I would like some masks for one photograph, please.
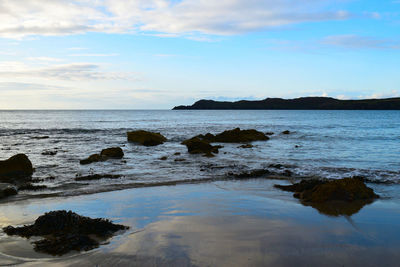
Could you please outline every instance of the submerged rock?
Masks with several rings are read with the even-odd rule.
[[[246,178],[254,178],[261,177],[272,173],[269,170],[265,169],[256,169],[247,172],[243,172],[238,174],[234,174],[234,177],[237,178],[243,179]]]
[[[27,183],[19,186],[18,185],[18,190],[22,191],[23,190],[35,191],[45,189],[48,187],[45,185],[34,185],[31,183]]]
[[[282,132],[282,134],[287,135],[291,133],[289,130],[286,130]]]
[[[168,140],[164,136],[159,133],[151,132],[142,130],[138,130],[136,131],[132,131],[127,133],[127,135],[128,141],[138,143],[145,146],[154,146],[162,144]]]
[[[108,220],[99,218],[95,219],[82,216],[70,211],[61,210],[49,212],[37,218],[34,224],[21,227],[8,226],[2,229],[7,235],[16,235],[28,238],[32,236],[40,236],[44,239],[33,242],[35,250],[55,255],[63,255],[73,250],[78,251],[86,251],[98,247],[100,244],[99,239],[108,239],[117,231],[129,229],[129,227],[121,225],[115,224]]]
[[[79,176],[75,178],[76,181],[80,181],[97,180],[106,178],[111,179],[117,179],[121,177],[121,175],[105,174],[93,174],[91,175],[83,176]]]
[[[10,196],[15,195],[18,193],[16,188],[13,185],[5,183],[0,183],[0,199]]]
[[[189,153],[192,154],[203,154],[208,156],[213,154],[211,153],[218,153],[219,151],[220,146],[214,146],[209,143],[209,141],[200,139],[199,137],[196,137],[189,139],[182,142],[182,144],[186,145]]]
[[[245,145],[240,145],[239,148],[251,148],[255,147],[251,144],[243,144]]]
[[[54,150],[53,151],[49,150],[46,150],[42,152],[41,155],[47,155],[52,156],[56,155],[58,151]]]
[[[89,164],[91,163],[103,161],[107,160],[107,157],[103,156],[102,156],[99,154],[93,154],[91,155],[87,158],[86,159],[80,160],[80,164],[83,165]]]
[[[286,191],[294,192],[293,196],[300,199],[303,204],[312,206],[317,209],[322,213],[335,216],[342,215],[351,215],[352,210],[356,212],[365,205],[370,203],[375,199],[379,197],[372,189],[366,186],[362,179],[354,178],[344,178],[337,180],[319,180],[315,179],[309,180],[303,180],[299,183],[291,185],[275,185],[275,187]],[[355,204],[353,205],[348,205],[346,204]]]
[[[6,160],[0,161],[0,182],[16,182],[16,180],[29,180],[33,173],[33,169],[32,164],[28,157],[24,154],[18,154],[13,156]]]
[[[236,128],[231,130],[227,130],[221,133],[215,135],[208,133],[206,135],[202,135],[196,136],[201,139],[206,140],[212,143],[212,142],[229,143],[248,143],[254,141],[262,141],[269,140],[269,137],[265,134],[254,129],[242,130],[240,128]]]
[[[110,147],[112,148],[107,148],[102,150],[100,154],[102,156],[104,156],[108,158],[115,158],[119,159],[123,158],[124,154],[122,149],[119,147]]]

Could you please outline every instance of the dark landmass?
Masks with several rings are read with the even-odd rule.
[[[400,98],[373,99],[355,100],[343,100],[327,97],[304,97],[300,98],[291,99],[273,98],[267,98],[263,100],[258,100],[252,101],[248,100],[244,100],[233,102],[224,101],[204,100],[197,101],[197,102],[190,106],[177,106],[172,109],[177,110],[400,110]]]

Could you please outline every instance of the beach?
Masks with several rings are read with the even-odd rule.
[[[246,181],[215,182],[202,184],[140,188],[81,196],[24,200],[2,205],[0,226],[31,223],[38,216],[48,211],[61,209],[70,210],[93,217],[104,217],[131,227],[131,229],[113,238],[107,243],[92,251],[79,253],[73,252],[60,257],[34,252],[29,240],[18,237],[7,237],[2,234],[0,244],[0,260],[3,265],[40,266],[47,263],[56,266],[250,266],[308,266],[312,265],[337,266],[396,266],[399,260],[400,239],[398,200],[381,199],[363,207],[359,212],[351,216],[328,216],[319,212],[315,209],[301,204],[288,193],[273,188],[274,184],[285,184],[278,180],[255,179]],[[381,193],[381,189],[377,187],[376,192]]]

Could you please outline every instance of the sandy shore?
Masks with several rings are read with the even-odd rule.
[[[115,222],[131,226],[130,230],[113,238],[99,248],[86,253],[71,253],[61,257],[52,256],[35,252],[29,240],[17,237],[8,237],[0,230],[0,265],[43,266],[47,265],[56,266],[310,266],[397,266],[400,261],[400,223],[399,200],[383,198],[363,207],[359,212],[351,216],[326,216],[313,208],[302,205],[288,193],[273,188],[273,183],[285,183],[281,181],[261,180],[218,182],[203,184],[141,188],[65,198],[64,197],[26,200],[12,203],[3,203],[0,207],[0,226],[17,225],[33,222],[37,217],[47,211],[62,209],[71,210],[85,216],[110,218]]]

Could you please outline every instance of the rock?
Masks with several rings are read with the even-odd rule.
[[[240,128],[236,128],[232,130],[227,130],[223,132],[216,135],[211,135],[213,134],[207,133],[206,135],[202,135],[196,136],[202,139],[210,142],[231,143],[246,143],[254,141],[264,141],[269,139],[270,138],[263,133],[253,129],[245,130],[241,130]]]
[[[80,164],[82,165],[91,164],[89,163],[104,161],[108,159],[107,157],[99,155],[100,154],[94,154],[90,155],[88,158],[81,160],[80,159]]]
[[[234,177],[237,178],[243,179],[244,178],[255,178],[263,176],[270,174],[270,171],[266,169],[257,169],[247,172],[243,172],[238,174],[234,174]]]
[[[10,184],[4,183],[0,183],[0,199],[10,196],[18,194],[17,193],[17,191],[15,187]]]
[[[159,159],[161,160],[167,160],[169,158],[166,156],[164,156]]]
[[[73,250],[77,251],[90,250],[100,245],[98,239],[108,239],[116,232],[130,228],[122,225],[114,224],[108,220],[99,218],[95,219],[78,215],[70,211],[61,210],[49,212],[37,218],[34,224],[20,227],[7,226],[2,230],[9,235],[16,235],[28,238],[32,236],[40,236],[44,239],[33,242],[36,251],[48,253],[54,255],[63,255]]]
[[[283,190],[295,192],[294,197],[298,198],[306,202],[320,203],[330,201],[345,201],[349,202],[359,200],[374,199],[380,197],[374,193],[373,189],[367,187],[362,180],[355,178],[345,178],[337,180],[304,180],[299,183],[289,186],[282,186],[278,185],[274,186]]]
[[[183,158],[177,158],[173,161],[178,162],[180,162],[187,161]]]
[[[255,147],[251,144],[246,144],[239,146],[239,148],[251,148]]]
[[[31,138],[31,139],[35,139],[39,140],[43,139],[47,139],[50,137],[48,136],[34,136],[32,137]]]
[[[127,133],[127,135],[128,141],[138,143],[145,146],[154,146],[162,144],[167,140],[164,136],[159,133],[150,132],[142,130],[137,130],[139,131],[132,131]]]
[[[203,140],[197,137],[196,137],[189,139],[182,142],[182,144],[186,145],[189,153],[192,154],[205,154],[218,153],[218,148],[220,148],[216,146],[212,146],[207,140]]]
[[[53,156],[57,154],[57,151],[55,150],[53,151],[47,150],[44,151],[40,154],[44,155],[48,155]]]
[[[13,156],[6,160],[0,161],[0,181],[5,182],[15,182],[16,179],[23,180],[29,180],[33,173],[33,169],[32,164],[28,157],[24,154],[18,154]]]
[[[282,134],[287,135],[291,133],[289,130],[286,130],[282,132]]]
[[[44,185],[34,185],[31,183],[25,183],[27,184],[20,185],[18,188],[18,190],[22,191],[24,190],[35,191],[45,189],[48,187]]]
[[[180,152],[177,152],[173,154],[177,156],[180,155],[182,154]]]
[[[269,136],[274,135],[274,132],[267,132],[264,134]]]
[[[80,181],[97,180],[106,178],[111,179],[117,179],[121,177],[121,175],[103,174],[102,175],[98,174],[91,174],[93,175],[83,176],[79,176],[75,178],[76,181]]]
[[[107,148],[102,150],[100,154],[100,155],[104,157],[111,158],[121,159],[124,155],[123,150],[119,147],[110,147],[112,148]]]

